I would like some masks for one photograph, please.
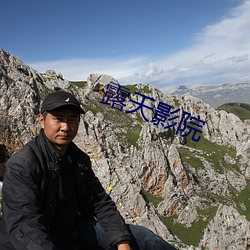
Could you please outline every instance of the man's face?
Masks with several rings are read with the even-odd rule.
[[[79,123],[79,116],[80,116],[79,112],[75,109],[69,106],[65,106],[49,111],[48,110],[45,120],[41,114],[38,117],[40,123],[42,128],[44,129],[44,132],[46,136],[56,148],[65,147],[74,139],[78,131]]]

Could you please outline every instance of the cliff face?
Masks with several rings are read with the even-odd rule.
[[[190,96],[171,96],[164,94],[151,85],[123,86],[130,90],[130,98],[126,99],[124,109],[120,111],[101,102],[105,93],[105,87],[111,82],[118,83],[113,77],[105,75],[90,75],[87,82],[82,82],[81,86],[63,79],[62,75],[52,71],[41,74],[23,63],[18,59],[4,51],[0,49],[0,143],[4,157],[1,158],[0,165],[3,169],[6,159],[40,131],[36,117],[39,111],[39,105],[47,93],[61,89],[74,93],[88,112],[82,117],[78,135],[74,141],[91,157],[93,169],[107,191],[115,201],[121,213],[128,222],[146,226],[164,238],[172,242],[180,249],[247,249],[249,241],[249,219],[248,210],[250,206],[248,195],[250,172],[250,127],[248,121],[243,122],[235,115],[213,109],[212,107],[198,99]],[[180,123],[184,110],[204,122],[202,133],[198,133],[195,137],[202,136],[198,142],[192,140],[193,131],[189,136],[182,136],[187,130],[176,134],[177,125],[172,127],[174,122]],[[160,102],[171,105],[171,111],[179,110],[179,117],[172,121],[167,120],[164,125],[156,125],[151,121]],[[142,101],[143,95],[147,97],[143,103],[148,107],[143,109],[144,118],[140,109],[131,113],[124,112],[135,110]]]

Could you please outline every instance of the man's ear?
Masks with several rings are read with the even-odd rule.
[[[45,122],[43,115],[42,114],[38,114],[38,120],[41,126],[41,128],[44,128],[44,120]]]

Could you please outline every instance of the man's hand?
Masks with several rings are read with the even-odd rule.
[[[117,245],[118,246],[117,249],[120,250],[132,250],[132,248],[131,248],[129,243],[127,242],[122,242]]]

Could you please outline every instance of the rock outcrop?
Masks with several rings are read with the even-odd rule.
[[[113,77],[105,75],[91,74],[84,88],[77,87],[74,83],[63,79],[62,75],[50,70],[42,74],[24,64],[20,60],[0,49],[0,144],[8,157],[15,152],[39,132],[39,128],[36,117],[39,112],[39,107],[44,97],[50,92],[60,90],[69,91],[76,95],[87,112],[82,116],[78,134],[74,141],[90,156],[93,165],[93,169],[107,191],[116,203],[119,210],[127,222],[146,226],[165,239],[169,240],[179,249],[236,249],[237,243],[240,249],[248,248],[249,228],[249,218],[246,212],[250,207],[248,200],[245,196],[249,187],[250,173],[249,135],[250,124],[243,122],[235,115],[213,109],[212,107],[198,99],[190,96],[170,96],[164,94],[152,85],[146,85],[124,86],[131,90],[131,95],[123,102],[124,106],[122,111],[116,109],[111,106],[100,103],[104,97],[107,86],[110,82],[119,83]],[[201,137],[200,142],[193,142],[192,133],[188,136],[183,136],[189,128],[184,129],[177,133],[173,122],[180,123],[185,110],[192,116],[205,122],[201,133],[197,133],[195,138]],[[171,110],[179,110],[179,117],[172,121],[166,120],[164,126],[160,123],[156,126],[153,117],[160,102],[171,106]],[[186,240],[182,235],[190,231],[194,233],[194,237],[199,237],[195,242]],[[144,101],[143,111],[137,107],[143,100],[143,95],[148,97]],[[202,224],[202,229],[194,230],[198,223]],[[138,110],[129,114],[125,111]],[[182,228],[183,232],[177,229]]]
[[[206,249],[230,249],[234,250],[243,249],[250,249],[250,224],[246,217],[239,214],[235,208],[223,205],[220,205],[214,218],[209,224],[206,228],[204,232],[204,236],[201,242],[201,246]]]

